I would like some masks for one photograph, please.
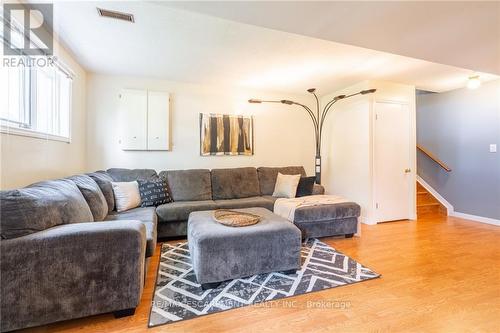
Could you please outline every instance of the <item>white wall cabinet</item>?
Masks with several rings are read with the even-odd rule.
[[[120,109],[121,121],[121,134],[120,143],[123,150],[170,150],[170,121],[169,94],[166,92],[128,89],[123,89],[121,95],[121,105]]]

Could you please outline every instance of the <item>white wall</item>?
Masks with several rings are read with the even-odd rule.
[[[373,121],[374,117],[372,107],[373,101],[389,101],[407,103],[410,108],[410,113],[412,121],[410,131],[412,154],[410,160],[413,178],[415,175],[416,168],[415,147],[415,88],[411,86],[381,81],[364,81],[355,85],[322,97],[321,100],[323,105],[338,95],[354,93],[365,89],[376,88],[377,92],[373,94],[356,96],[349,99],[337,102],[330,112],[325,126],[322,151],[324,164],[323,183],[328,193],[343,196],[358,203],[362,207],[361,216],[361,221],[370,224],[375,223],[375,217],[373,203]],[[411,192],[415,192],[415,182],[411,182]],[[412,198],[411,206],[416,207],[415,198]],[[409,216],[415,217],[415,207]]]
[[[74,72],[75,76],[73,81],[72,92],[71,135],[71,143],[15,135],[2,133],[0,139],[1,154],[0,171],[0,189],[8,189],[21,187],[40,180],[63,177],[85,171],[86,121],[86,73],[67,51],[54,40],[54,54]]]
[[[292,95],[284,93],[269,93],[242,89],[199,85],[144,78],[89,74],[87,82],[88,127],[87,132],[87,170],[93,170],[114,167],[137,168],[152,168],[158,171],[168,169],[213,168],[249,166],[270,166],[303,165],[309,175],[314,175],[314,141],[312,124],[305,111],[297,107],[278,104],[250,104],[246,101],[250,98],[275,99],[290,99],[310,104],[314,101],[307,95]],[[171,92],[171,115],[172,151],[122,151],[118,143],[120,130],[116,125],[120,116],[118,95],[123,88],[161,90]],[[219,156],[201,157],[199,149],[199,113],[239,114],[254,115],[254,156]]]

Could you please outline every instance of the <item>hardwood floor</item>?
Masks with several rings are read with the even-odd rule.
[[[325,242],[381,274],[381,278],[356,284],[298,296],[286,299],[288,306],[282,302],[269,302],[259,306],[241,308],[159,327],[148,329],[147,324],[159,255],[159,247],[150,266],[142,301],[134,316],[118,319],[109,314],[55,324],[28,330],[32,332],[144,332],[148,331],[189,332],[325,332],[333,331],[360,332],[370,331],[461,332],[500,332],[500,228],[466,220],[438,215],[423,217],[415,222],[404,221],[381,224],[374,226],[362,225],[362,238],[322,238]],[[320,304],[328,305],[321,309]]]

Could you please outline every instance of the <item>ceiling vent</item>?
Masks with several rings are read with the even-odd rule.
[[[130,22],[134,23],[134,17],[132,14],[124,13],[120,12],[98,8],[97,9],[98,12],[101,17],[106,17],[121,20]]]

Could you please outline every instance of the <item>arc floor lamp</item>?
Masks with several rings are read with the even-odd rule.
[[[316,183],[321,185],[321,142],[324,122],[332,106],[338,101],[358,95],[364,95],[374,93],[377,89],[370,89],[347,95],[339,95],[335,97],[325,105],[322,111],[320,113],[320,101],[315,93],[316,89],[312,88],[306,91],[313,95],[316,101],[316,112],[307,106],[303,104],[289,100],[269,100],[251,99],[247,101],[250,103],[279,103],[289,105],[297,105],[303,108],[309,115],[313,123],[314,129],[316,154],[315,161],[315,169]]]

